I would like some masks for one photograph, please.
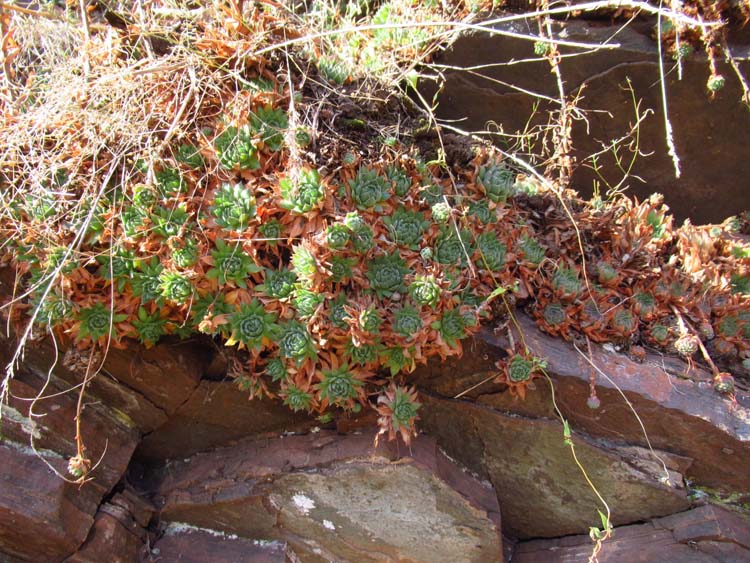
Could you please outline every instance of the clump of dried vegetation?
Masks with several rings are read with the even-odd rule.
[[[392,1],[373,8],[365,4],[294,4],[223,2],[208,4],[154,3],[135,9],[102,5],[87,13],[6,8],[1,17],[6,40],[0,163],[2,261],[15,272],[15,293],[6,297],[3,310],[23,345],[31,336],[48,334],[82,351],[103,350],[135,340],[150,347],[163,338],[204,334],[228,346],[231,376],[252,396],[279,396],[291,408],[324,416],[332,410],[376,409],[383,434],[410,440],[420,404],[405,379],[418,363],[463,353],[461,342],[487,320],[513,316],[514,306],[528,309],[542,330],[566,339],[581,338],[701,357],[713,369],[717,390],[731,395],[735,387],[729,370],[746,374],[750,357],[750,246],[745,242],[746,218],[733,218],[716,227],[675,226],[659,195],[639,203],[621,196],[585,202],[567,187],[567,112],[557,114],[560,126],[552,162],[560,174],[540,175],[509,154],[467,139],[461,158],[445,153],[442,133],[427,150],[413,142],[416,130],[435,124],[434,116],[391,86],[412,84],[411,69],[462,30],[481,28],[470,8]],[[669,49],[705,41],[711,57],[730,53],[714,27],[689,27],[690,19],[718,20],[708,5],[692,4],[673,15]],[[518,342],[500,364],[497,379],[521,397],[543,365]],[[555,38],[541,31],[539,52],[556,68]],[[81,448],[75,477],[89,471]],[[553,10],[542,4],[535,18],[549,18]],[[5,393],[18,355],[2,385]],[[86,378],[98,368],[89,361]]]

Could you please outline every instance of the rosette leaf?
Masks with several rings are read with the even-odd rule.
[[[417,394],[414,388],[409,389],[393,384],[378,397],[377,404],[377,410],[380,416],[378,420],[379,429],[378,436],[387,433],[390,441],[400,435],[406,444],[410,443],[412,436],[416,435],[415,423],[418,419],[417,412],[421,405],[417,400]]]
[[[265,307],[255,298],[251,303],[241,305],[239,310],[235,311],[230,317],[229,322],[231,329],[230,337],[227,341],[227,345],[233,345],[239,341],[249,349],[259,351],[272,342],[275,336],[277,325],[275,324],[276,314],[266,312]]]
[[[99,274],[102,278],[112,281],[118,292],[122,292],[127,284],[133,277],[136,271],[136,258],[134,252],[121,248],[116,249],[112,249],[110,254],[97,257],[97,260],[101,265],[99,269]]]
[[[309,393],[294,385],[289,385],[283,393],[283,403],[295,412],[302,411],[309,411],[311,407],[313,396]]]
[[[396,196],[403,197],[409,193],[412,183],[412,179],[404,169],[395,165],[389,165],[386,169],[386,175],[389,182],[390,182]]]
[[[480,234],[477,238],[477,244],[478,264],[487,269],[493,271],[499,270],[505,263],[506,247],[497,237],[494,233],[490,232]]]
[[[489,209],[489,205],[485,199],[478,202],[471,202],[469,205],[468,214],[474,217],[483,224],[486,225],[497,221],[496,215]]]
[[[582,285],[577,272],[573,269],[559,265],[552,279],[552,286],[560,297],[566,299],[571,299],[576,297],[581,291]]]
[[[175,157],[178,161],[194,169],[202,168],[204,165],[204,160],[198,148],[189,144],[181,144],[178,148]]]
[[[345,283],[352,277],[353,273],[352,269],[359,261],[355,258],[346,257],[340,256],[333,256],[331,259],[331,279],[337,283]]]
[[[423,323],[418,310],[407,305],[395,311],[392,328],[394,332],[408,338],[412,337],[421,331],[423,327]]]
[[[438,238],[435,245],[434,257],[437,262],[441,264],[450,265],[463,264],[466,258],[466,254],[471,254],[471,246],[468,242],[469,236],[467,232],[461,232],[461,239],[453,229],[445,229]]]
[[[451,347],[457,347],[458,341],[466,337],[466,328],[475,324],[474,320],[463,314],[457,309],[451,309],[444,312],[440,320],[434,322],[431,326],[439,331],[442,339]]]
[[[163,269],[158,257],[152,257],[151,260],[145,263],[140,263],[140,272],[135,273],[131,285],[135,296],[140,297],[142,303],[153,301],[160,302],[162,295],[161,276]]]
[[[154,225],[154,233],[166,238],[168,238],[179,235],[189,222],[191,215],[187,210],[185,205],[183,204],[170,209],[162,207],[157,207],[151,215],[151,219]]]
[[[283,133],[288,127],[288,119],[283,110],[266,106],[259,109],[250,116],[250,126],[260,137],[262,141],[270,150],[275,152],[281,149],[284,140]]]
[[[388,229],[389,235],[392,241],[397,244],[413,249],[417,249],[425,231],[429,226],[429,222],[425,220],[424,215],[418,212],[411,212],[401,207],[389,217],[384,217],[383,222]]]
[[[329,403],[340,407],[351,408],[353,400],[357,398],[359,390],[363,383],[355,377],[348,364],[344,364],[337,368],[329,370],[323,370],[320,383],[316,386],[321,399],[328,400]]]
[[[315,209],[320,207],[325,198],[325,192],[317,170],[307,169],[300,172],[299,176],[296,181],[289,177],[281,179],[279,183],[282,197],[280,204],[282,208],[292,211],[298,214],[302,214],[310,212]]]
[[[146,212],[134,206],[124,209],[120,217],[124,235],[131,238],[137,238],[142,235],[142,228],[144,225],[146,217]]]
[[[376,343],[371,344],[361,343],[358,347],[351,339],[346,346],[345,353],[351,360],[354,365],[365,366],[371,365],[377,362],[380,350],[380,345]]]
[[[126,320],[127,315],[123,314],[114,315],[109,307],[101,303],[96,303],[90,307],[86,308],[80,310],[77,316],[78,324],[78,333],[76,337],[76,341],[89,337],[94,343],[110,335],[115,324]]]
[[[293,302],[298,318],[302,319],[306,319],[312,316],[325,299],[324,295],[317,292],[308,290],[303,288],[298,288],[295,292]]]
[[[150,187],[144,184],[138,184],[133,189],[133,205],[137,208],[143,211],[150,210],[156,202],[157,198],[156,192]]]
[[[490,164],[480,168],[477,179],[478,183],[484,190],[486,195],[495,203],[505,202],[512,193],[515,180],[514,173],[502,164]]]
[[[177,304],[185,304],[192,298],[194,289],[190,280],[186,275],[166,270],[161,273],[160,278],[161,295],[168,300]]]
[[[383,321],[377,309],[373,304],[360,312],[359,319],[359,327],[365,332],[372,334],[377,333]]]
[[[333,250],[341,250],[345,248],[349,242],[351,233],[348,227],[342,223],[337,223],[328,227],[326,233],[326,240],[329,248]]]
[[[160,338],[166,333],[166,319],[162,318],[158,310],[150,315],[145,308],[140,307],[137,314],[137,318],[132,323],[136,330],[136,333],[140,341],[145,344],[147,349],[157,343]]]
[[[265,371],[266,375],[270,376],[273,382],[285,380],[288,376],[288,371],[284,361],[279,358],[270,358],[267,363]]]
[[[543,311],[543,317],[546,323],[553,327],[557,327],[564,324],[567,319],[567,314],[564,307],[559,303],[553,302],[546,305]]]
[[[389,297],[396,293],[406,291],[403,283],[404,277],[409,271],[404,260],[398,254],[380,255],[369,261],[368,266],[367,276],[370,282],[370,288],[381,298]]]
[[[266,269],[264,283],[255,287],[256,290],[263,293],[270,298],[282,300],[288,298],[294,290],[297,277],[294,272],[287,270],[274,270]]]
[[[522,383],[530,380],[536,368],[536,363],[532,360],[517,354],[513,356],[508,364],[508,368],[507,373],[509,381],[515,383]]]
[[[535,266],[539,266],[545,258],[545,250],[534,238],[527,236],[523,236],[519,245],[519,249],[526,261],[527,262]]]
[[[413,301],[420,306],[428,306],[434,309],[437,305],[441,296],[441,289],[433,276],[416,275],[414,280],[409,287],[409,293]]]
[[[220,332],[226,337],[228,336],[230,327],[227,323],[217,326],[206,322],[211,318],[222,315],[230,316],[235,310],[232,306],[227,303],[223,294],[214,294],[208,293],[194,300],[190,311],[193,328],[197,328],[201,332],[208,334],[215,335]]]
[[[310,247],[304,244],[296,245],[293,249],[291,262],[292,264],[292,270],[296,275],[302,285],[308,288],[312,283],[318,270],[316,259]]]
[[[355,251],[361,253],[367,253],[374,245],[373,231],[362,217],[357,212],[350,212],[345,216],[344,223],[351,232],[351,238],[353,245]]]
[[[273,247],[277,246],[282,234],[281,224],[275,219],[264,221],[258,228],[258,229],[265,243]]]
[[[239,244],[233,247],[227,245],[220,239],[216,239],[216,249],[211,252],[213,259],[214,265],[205,275],[210,279],[217,279],[220,285],[225,285],[230,281],[239,287],[247,289],[246,278],[251,274],[261,271],[259,267],[255,265],[251,258],[245,254]]]
[[[359,209],[364,210],[374,208],[379,209],[381,203],[389,198],[388,185],[387,181],[379,175],[377,171],[364,167],[359,169],[356,177],[349,181],[352,200]]]
[[[413,349],[406,350],[400,347],[395,347],[384,350],[380,360],[386,368],[388,368],[392,377],[397,375],[403,371],[410,373],[415,369],[415,362],[412,357]],[[411,352],[408,356],[407,351]]]
[[[347,320],[350,319],[349,313],[347,312],[346,308],[348,304],[345,293],[341,293],[335,298],[331,304],[331,308],[329,314],[330,323],[337,328],[344,329],[348,328]]]
[[[323,58],[318,61],[318,69],[321,75],[329,81],[338,85],[343,85],[349,77],[349,72],[345,64],[340,61],[328,58]]]
[[[443,201],[444,202],[439,202],[432,205],[431,210],[432,217],[435,222],[441,224],[447,224],[450,219],[451,215],[451,208],[449,204]]]
[[[155,177],[156,183],[160,193],[164,195],[171,196],[182,192],[186,189],[186,185],[181,175],[177,169],[171,168],[164,168],[163,170],[156,172]]]
[[[304,325],[296,321],[290,321],[280,325],[278,340],[280,356],[294,360],[298,366],[307,360],[317,360],[317,354],[315,344],[310,334]]]
[[[250,222],[256,215],[256,202],[253,193],[242,183],[233,184],[224,182],[215,195],[213,205],[209,208],[217,224],[225,229],[240,232],[246,230]]]
[[[252,133],[248,127],[239,128],[230,126],[214,140],[214,147],[221,166],[227,170],[231,170],[237,167],[241,170],[250,170],[260,168],[260,162],[257,155],[257,150],[252,142]]]
[[[171,258],[175,265],[181,268],[188,268],[198,262],[198,249],[192,238],[184,238],[178,242],[170,242],[171,254]],[[171,240],[175,241],[176,239]]]

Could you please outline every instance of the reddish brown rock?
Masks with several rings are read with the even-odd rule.
[[[283,432],[299,431],[313,426],[315,421],[305,414],[296,414],[278,400],[250,400],[247,392],[240,391],[235,383],[230,381],[217,382],[204,380],[200,384],[169,418],[168,422],[156,431],[145,437],[138,451],[139,459],[155,461],[187,457],[199,451],[227,445],[237,440],[270,433],[276,435]]]
[[[87,539],[77,552],[67,559],[65,563],[100,563],[105,561],[115,563],[129,563],[141,560],[147,548],[147,537],[146,528],[155,509],[144,499],[140,497],[128,486],[123,491],[117,493],[107,502],[100,507]]]
[[[618,563],[626,561],[637,561],[667,563],[739,563],[750,561],[750,524],[735,514],[715,506],[707,505],[644,524],[616,528],[612,537],[605,542],[598,556],[600,563]],[[588,560],[594,546],[589,536],[575,536],[559,539],[522,542],[515,547],[512,563],[558,563]]]
[[[182,524],[171,524],[166,530],[164,534],[155,544],[151,552],[151,560],[163,563],[179,562],[186,563],[235,563],[239,561],[251,561],[255,563],[288,563],[299,561],[288,546],[284,542],[251,540],[213,530],[204,529]]]
[[[294,436],[253,442],[202,454],[169,465],[160,488],[163,498],[162,519],[238,535],[247,538],[265,538],[287,541],[303,560],[321,560],[379,561],[383,559],[435,562],[446,561],[488,561],[502,558],[497,499],[489,484],[478,481],[460,469],[454,462],[437,451],[433,440],[420,438],[411,446],[411,456],[398,459],[396,453],[383,444],[379,450],[373,449],[374,433],[342,436],[326,431],[305,436]]]
[[[71,553],[83,542],[93,521],[92,515],[96,508],[96,499],[87,493],[81,494],[76,485],[67,483],[55,475],[42,460],[24,447],[5,443],[0,445],[0,560],[45,561],[59,560]],[[44,459],[59,472],[65,474],[67,461],[51,452],[44,455]]]
[[[629,132],[635,120],[633,95],[640,102],[639,111],[643,116],[638,148],[645,156],[637,157],[627,185],[629,194],[643,199],[654,192],[661,192],[679,220],[690,216],[694,223],[720,222],[726,217],[750,208],[750,193],[738,178],[750,178],[750,160],[736,157],[737,147],[743,146],[750,123],[750,116],[741,102],[741,87],[731,68],[720,61],[719,70],[726,78],[726,86],[713,99],[707,93],[708,68],[705,58],[697,53],[682,62],[682,80],[672,69],[674,62],[665,56],[668,109],[683,175],[678,179],[666,147],[656,43],[652,36],[655,21],[633,21],[626,25],[573,20],[554,23],[557,33],[564,29],[565,39],[595,44],[614,40],[620,48],[582,51],[561,46],[562,53],[578,53],[561,59],[561,72],[569,98],[582,89],[577,105],[587,111],[585,120],[576,120],[572,132],[575,157],[579,160],[600,151],[597,163],[607,181],[614,186],[622,176],[612,151],[602,150],[603,145]],[[460,37],[437,62],[448,66],[441,71],[446,79],[439,90],[437,117],[455,122],[466,131],[483,131],[487,126],[502,142],[498,131],[511,135],[533,126],[547,124],[549,110],[558,110],[557,102],[546,102],[545,97],[558,100],[557,83],[546,59],[534,54],[534,42],[501,35],[473,33]],[[571,186],[590,196],[595,180],[606,191],[606,186],[589,165],[577,167]],[[433,80],[422,81],[424,99],[432,99],[438,88]],[[630,152],[621,146],[617,157],[630,163]],[[527,32],[515,22],[505,29]],[[739,62],[746,77],[750,69],[750,63]]]

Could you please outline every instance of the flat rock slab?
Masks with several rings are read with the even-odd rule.
[[[642,562],[677,563],[741,563],[750,561],[750,523],[733,513],[710,504],[643,524],[616,528],[612,537],[604,543],[598,559],[601,563]],[[588,536],[574,536],[553,540],[534,540],[517,544],[511,563],[556,563],[586,561],[592,552],[593,544]]]
[[[241,561],[257,563],[290,563],[297,560],[284,542],[250,540],[212,530],[198,528],[183,524],[171,524],[160,539],[155,544],[151,552],[152,559],[163,563],[179,562],[184,563],[235,563]]]
[[[554,537],[585,532],[600,521],[596,510],[602,507],[564,442],[562,424],[554,420],[524,418],[505,414],[488,407],[458,400],[450,400],[423,395],[422,426],[452,456],[492,482],[498,495],[503,517],[503,533],[515,538]],[[669,473],[671,485],[662,484],[663,473],[660,464],[654,464],[647,450],[622,450],[612,445],[574,434],[572,438],[578,458],[592,481],[612,509],[613,521],[618,524],[641,521],[687,509],[690,505],[678,470],[683,460],[661,454],[671,467]]]
[[[435,449],[434,441],[420,437],[411,447],[412,456],[393,460],[394,452],[383,446],[377,450],[373,448],[374,433],[344,436],[323,432],[316,435],[294,436],[250,443],[194,456],[187,461],[170,463],[159,491],[163,497],[162,520],[183,523],[249,538],[269,538],[288,542],[303,560],[314,559],[364,562],[390,560],[405,560],[418,562],[493,561],[503,558],[497,499],[489,484],[478,481]]]
[[[309,416],[295,413],[279,400],[249,400],[248,393],[240,390],[234,382],[204,380],[175,411],[164,425],[144,438],[137,452],[138,459],[155,462],[171,459],[182,459],[200,451],[228,445],[238,440],[270,433],[277,435],[282,432],[302,430],[314,426],[314,421]]]

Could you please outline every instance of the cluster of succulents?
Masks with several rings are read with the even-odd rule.
[[[604,206],[575,202],[575,226],[561,208],[559,197],[534,179],[520,175],[487,148],[478,150],[472,163],[448,172],[437,163],[427,164],[406,147],[367,151],[317,169],[319,159],[286,145],[299,137],[285,112],[291,93],[282,87],[261,87],[229,93],[223,107],[242,108],[194,131],[186,130],[180,141],[133,172],[131,185],[109,189],[95,198],[81,190],[78,206],[65,217],[41,197],[20,198],[0,224],[11,243],[4,246],[5,257],[23,276],[36,320],[71,338],[82,348],[135,339],[150,347],[169,334],[184,337],[198,332],[236,348],[240,384],[255,394],[271,388],[292,409],[322,413],[328,409],[356,410],[367,405],[377,408],[388,434],[409,437],[420,406],[413,391],[392,383],[431,358],[462,354],[462,343],[491,312],[484,304],[499,287],[514,293],[513,301],[526,308],[544,331],[569,339],[582,334],[597,342],[640,343],[693,356],[697,337],[713,352],[730,362],[750,359],[750,253],[746,244],[733,240],[731,224],[720,227],[721,244],[705,246],[705,231],[695,227],[676,228],[658,199]],[[542,365],[514,350],[504,366],[504,383],[520,395]],[[320,72],[333,82],[345,82],[349,76],[334,63],[320,60]],[[334,141],[318,137],[318,154],[337,154]],[[73,255],[68,252],[73,227],[86,230]],[[44,242],[29,244],[42,223],[47,226]]]

